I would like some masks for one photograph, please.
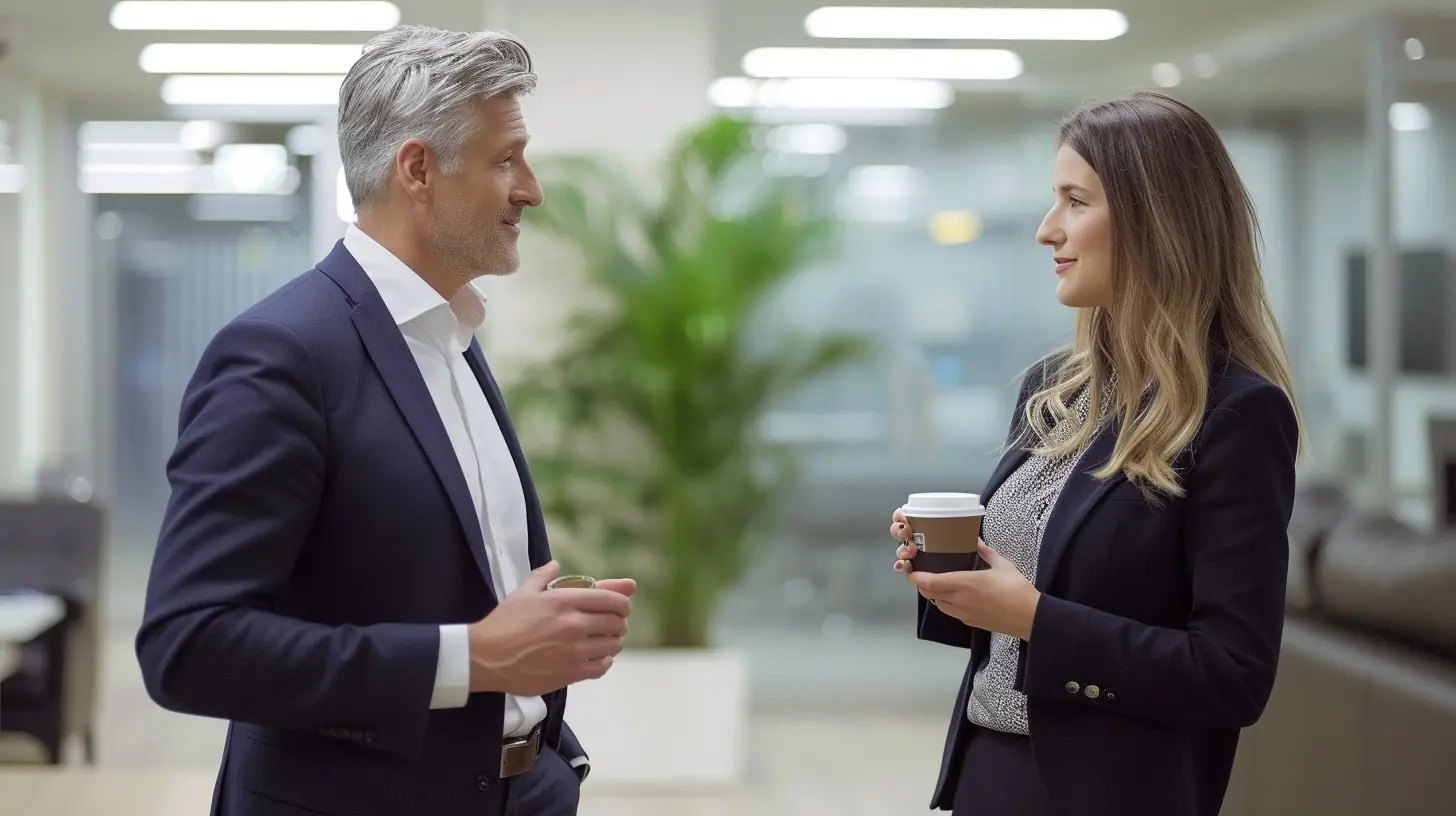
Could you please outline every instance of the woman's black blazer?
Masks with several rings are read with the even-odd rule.
[[[1153,506],[1122,476],[1098,482],[1091,474],[1108,460],[1116,438],[1115,426],[1099,432],[1070,476],[1048,519],[1039,557],[1036,585],[1042,593],[1029,642],[1022,644],[1015,688],[1027,695],[1032,748],[1038,769],[1057,813],[1100,816],[1218,816],[1227,786],[1241,729],[1258,721],[1274,684],[1282,634],[1288,560],[1287,527],[1292,509],[1299,432],[1291,401],[1281,389],[1241,365],[1225,361],[1213,370],[1209,402],[1198,437],[1176,460],[1187,495]],[[962,756],[972,728],[964,714],[973,674],[988,658],[989,634],[947,616],[921,598],[918,607],[918,635],[922,639],[970,649],[969,663],[955,704],[931,808],[951,810]],[[1026,457],[1026,450],[1010,446],[983,490],[983,504]],[[1019,438],[1023,405],[1056,362],[1038,365],[1023,383],[1009,438]]]

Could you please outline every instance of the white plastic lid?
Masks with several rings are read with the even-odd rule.
[[[965,493],[937,492],[910,494],[908,502],[900,509],[906,516],[925,518],[947,518],[982,515],[985,511],[977,494]]]

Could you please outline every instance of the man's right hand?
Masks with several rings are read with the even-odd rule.
[[[469,627],[471,692],[501,692],[521,696],[540,696],[583,680],[600,678],[609,670],[616,655],[621,652],[632,603],[627,595],[607,588],[546,590],[546,584],[557,576],[560,567],[554,562],[535,570],[485,618]]]

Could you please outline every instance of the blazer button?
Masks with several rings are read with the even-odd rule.
[[[1089,685],[1084,688],[1084,695],[1090,699],[1096,699],[1100,693],[1099,687],[1095,685]]]
[[[1077,682],[1073,681],[1070,681],[1065,684],[1065,690],[1070,694],[1077,695],[1081,688]]]
[[[491,780],[489,776],[485,774],[481,774],[476,777],[476,786],[479,791],[486,792],[490,790],[491,784]]]
[[[1104,691],[1103,697],[1106,701],[1110,702],[1114,702],[1116,700],[1116,696],[1114,692],[1110,690]]]

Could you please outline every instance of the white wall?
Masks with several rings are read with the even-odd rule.
[[[705,93],[713,78],[710,0],[561,0],[546,4],[531,0],[498,0],[488,5],[485,26],[519,35],[531,51],[539,78],[538,89],[522,102],[532,139],[528,155],[539,158],[553,153],[587,151],[616,158],[643,178],[642,188],[649,191],[653,163],[682,130],[710,115]],[[483,337],[494,368],[505,378],[516,365],[549,352],[560,338],[562,320],[585,302],[579,285],[580,263],[560,247],[528,230],[521,240],[522,267],[513,277],[489,282],[491,305]]]

